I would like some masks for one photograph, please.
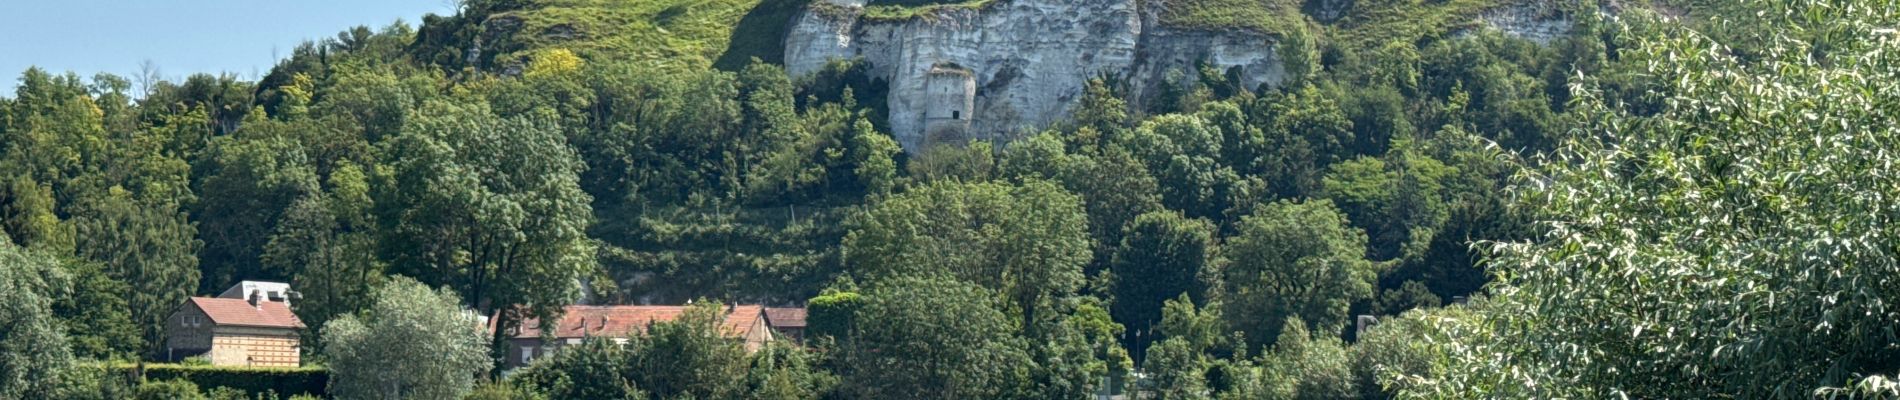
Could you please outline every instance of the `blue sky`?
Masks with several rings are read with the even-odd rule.
[[[279,57],[286,56],[304,40],[329,37],[358,24],[380,29],[399,19],[417,26],[425,13],[451,14],[454,6],[447,0],[0,0],[0,96],[13,97],[21,73],[33,65],[59,74],[70,70],[86,77],[102,71],[132,78],[139,71],[141,62],[150,59],[167,79],[177,80],[194,73],[231,72],[250,79],[266,74]]]

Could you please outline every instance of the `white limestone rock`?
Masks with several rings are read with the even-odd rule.
[[[872,74],[889,82],[890,125],[903,148],[914,152],[929,146],[932,137],[986,139],[1005,142],[1047,127],[1068,117],[1091,78],[1109,75],[1129,78],[1137,102],[1157,85],[1170,69],[1190,70],[1203,61],[1222,70],[1238,67],[1248,88],[1277,84],[1284,74],[1270,35],[1245,32],[1185,31],[1159,27],[1153,15],[1142,15],[1136,0],[1001,0],[979,9],[947,7],[904,21],[868,21],[862,17],[864,0],[821,0],[798,17],[787,37],[785,65],[794,76],[815,72],[834,59],[863,58]],[[958,94],[964,83],[943,81],[951,75],[931,74],[947,67],[967,71],[971,93]],[[948,135],[942,127],[968,125],[963,135]],[[968,117],[968,122],[944,123]]]

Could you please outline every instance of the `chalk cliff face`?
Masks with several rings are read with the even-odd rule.
[[[1479,22],[1492,29],[1496,29],[1504,34],[1521,38],[1545,45],[1569,34],[1574,22],[1570,16],[1559,9],[1551,2],[1525,2],[1508,6],[1494,8],[1483,13],[1478,18]]]
[[[1139,108],[1157,92],[1174,70],[1193,78],[1203,64],[1225,73],[1235,72],[1246,90],[1279,85],[1286,74],[1272,35],[1244,30],[1210,31],[1177,28],[1158,23],[1162,0],[998,0],[981,7],[946,6],[920,12],[918,16],[900,20],[863,18],[865,0],[817,0],[794,20],[785,40],[785,67],[795,76],[813,73],[833,60],[863,58],[873,76],[889,82],[889,126],[906,151],[917,152],[938,142],[984,139],[1006,142],[1068,118],[1092,77],[1113,76],[1129,81],[1130,106]],[[1478,25],[1545,44],[1569,33],[1571,19],[1548,2],[1533,1],[1499,7],[1475,16]],[[1319,0],[1323,12],[1342,14],[1355,3],[1349,0]]]
[[[1128,79],[1137,102],[1175,68],[1191,73],[1199,61],[1223,70],[1237,68],[1248,88],[1279,83],[1283,71],[1271,37],[1264,34],[1175,30],[1158,26],[1153,15],[1143,15],[1135,0],[1001,0],[981,8],[944,7],[901,22],[860,19],[864,0],[821,0],[796,19],[786,39],[785,67],[796,76],[819,70],[830,60],[863,57],[872,74],[889,82],[890,125],[905,150],[918,151],[939,140],[986,139],[1005,141],[1039,130],[1067,117],[1090,79],[1108,74]]]

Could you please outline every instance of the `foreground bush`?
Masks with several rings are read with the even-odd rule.
[[[477,376],[488,371],[492,364],[487,354],[488,335],[473,315],[462,310],[459,296],[447,290],[434,290],[414,280],[399,278],[377,290],[375,304],[361,314],[344,316],[329,323],[321,332],[324,354],[330,362],[330,394],[339,399],[459,399],[471,390]]]

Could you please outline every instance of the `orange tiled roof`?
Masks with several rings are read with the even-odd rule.
[[[807,309],[802,307],[792,308],[778,308],[774,307],[765,309],[768,319],[771,325],[778,328],[806,328]]]
[[[678,319],[686,310],[687,306],[566,306],[560,322],[550,336],[557,338],[578,338],[591,336],[622,337],[643,334],[649,325]],[[724,325],[726,335],[742,337],[748,334],[750,330],[764,314],[764,307],[757,305],[743,305],[729,308]],[[529,319],[522,322],[519,332],[512,336],[519,339],[539,338],[542,334],[538,319]]]
[[[204,311],[215,325],[299,329],[306,327],[286,304],[281,302],[263,302],[255,306],[245,300],[239,299],[192,297],[188,303]]]

